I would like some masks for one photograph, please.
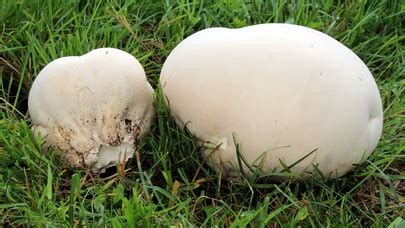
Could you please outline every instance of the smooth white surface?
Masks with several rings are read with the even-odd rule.
[[[48,64],[39,74],[33,84],[29,96],[29,112],[32,119],[34,132],[46,137],[47,143],[55,145],[63,151],[70,164],[80,167],[91,166],[96,170],[116,164],[119,159],[114,155],[120,153],[116,148],[122,148],[122,154],[127,153],[126,160],[133,155],[136,140],[144,134],[149,128],[154,114],[153,107],[153,90],[147,81],[144,70],[138,61],[131,55],[121,50],[110,48],[101,48],[92,51],[82,56],[66,57],[57,59]],[[113,162],[106,161],[108,148],[111,149],[111,158]],[[99,164],[99,154],[102,147],[104,152],[103,159]],[[128,150],[128,145],[133,148]]]
[[[313,165],[318,165],[318,169],[325,175],[334,178],[343,175],[367,157],[376,147],[381,136],[383,115],[381,101],[377,86],[367,66],[349,49],[337,41],[323,33],[300,26],[284,24],[264,24],[237,29],[213,28],[197,32],[180,43],[171,53],[164,64],[160,79],[172,113],[179,125],[183,126],[187,122],[187,128],[199,138],[215,145],[222,143],[218,151],[213,152],[211,163],[215,167],[238,171],[238,166],[233,134],[240,145],[243,156],[250,165],[259,163],[263,157],[262,171],[281,170],[280,159],[289,166],[315,149],[317,151],[290,170],[305,177],[314,171]],[[205,155],[211,154],[211,150],[206,150]]]

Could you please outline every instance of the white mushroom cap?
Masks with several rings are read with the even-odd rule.
[[[153,90],[147,81],[144,70],[138,61],[131,55],[121,50],[110,48],[100,48],[81,56],[64,57],[55,60],[50,63],[39,73],[32,86],[29,96],[29,112],[32,119],[34,132],[46,137],[46,142],[56,146],[65,153],[66,158],[71,165],[78,167],[90,166],[96,171],[125,161],[133,155],[135,148],[135,142],[149,129],[154,114],[153,107]]]
[[[334,178],[343,175],[365,159],[376,147],[381,136],[383,116],[380,95],[374,79],[365,64],[349,49],[331,37],[315,30],[300,26],[284,24],[264,24],[237,29],[213,28],[200,31],[181,42],[171,53],[164,64],[160,79],[172,113],[179,125],[185,126],[200,139],[221,147],[211,155],[211,162],[215,167],[238,172],[239,168],[233,135],[240,145],[241,154],[250,166],[258,165],[262,160],[262,172],[280,171],[284,169],[279,160],[290,166],[316,149],[314,153],[291,168],[294,173],[307,177],[316,167],[325,175]],[[212,150],[207,150],[204,154],[209,155]]]

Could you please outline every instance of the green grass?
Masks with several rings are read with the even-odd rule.
[[[399,0],[347,1],[314,1],[254,0],[245,2],[238,0],[206,1],[179,0],[153,1],[131,0],[88,1],[76,0],[0,0],[0,94],[0,222],[6,226],[28,225],[37,226],[71,226],[94,225],[126,227],[163,225],[188,226],[194,225],[242,227],[248,225],[257,227],[272,226],[348,226],[383,227],[394,222],[399,224],[405,213],[405,155],[404,52],[405,38],[404,31],[405,3]],[[142,64],[152,85],[157,88],[159,73],[165,59],[172,49],[187,36],[201,29],[218,26],[236,27],[269,22],[283,22],[304,25],[325,32],[351,48],[369,67],[377,81],[384,104],[384,132],[378,148],[362,165],[340,179],[327,181],[313,179],[303,182],[270,183],[259,178],[247,180],[244,185],[221,180],[221,173],[217,173],[205,165],[194,137],[175,126],[158,90],[155,103],[157,117],[151,133],[142,142],[139,155],[128,162],[125,169],[112,170],[109,175],[96,176],[84,170],[66,170],[62,161],[55,158],[53,149],[46,154],[40,152],[44,141],[33,139],[27,107],[27,99],[31,83],[40,70],[53,59],[63,56],[80,55],[99,47],[113,47],[122,49],[137,57]]]

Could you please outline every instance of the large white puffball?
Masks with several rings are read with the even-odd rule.
[[[367,67],[358,56],[342,44],[324,33],[301,26],[285,24],[263,24],[238,29],[212,28],[195,33],[180,43],[171,53],[164,64],[160,80],[171,111],[179,126],[185,126],[203,142],[215,149],[206,149],[204,154],[210,157],[210,164],[231,174],[238,172],[241,163],[245,172],[249,172],[247,166],[260,168],[263,173],[284,170],[283,165],[291,166],[302,158],[307,157],[289,169],[294,173],[306,177],[319,171],[328,178],[336,178],[346,173],[369,156],[376,147],[381,136],[383,117],[380,95],[373,77]],[[236,150],[236,143],[240,148],[240,164]]]
[[[144,70],[138,61],[131,55],[121,50],[110,48],[100,48],[81,56],[73,56],[60,58],[51,62],[39,73],[32,86],[29,96],[29,112],[32,119],[33,127],[36,137],[39,133],[45,138],[47,143],[57,146],[71,165],[77,167],[91,167],[93,171],[102,171],[106,168],[127,160],[133,156],[137,140],[148,131],[154,114],[153,105],[153,90],[147,81]]]

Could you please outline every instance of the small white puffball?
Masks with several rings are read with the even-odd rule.
[[[209,163],[218,169],[225,171],[230,175],[240,172],[235,143],[239,144],[241,162],[245,173],[249,173],[247,166],[260,168],[263,173],[284,170],[283,164],[291,167],[290,171],[303,177],[307,177],[319,171],[328,178],[336,178],[346,173],[369,156],[376,147],[381,136],[383,119],[382,104],[377,86],[368,68],[355,53],[331,37],[315,30],[300,26],[285,24],[263,24],[238,29],[212,28],[195,33],[180,43],[171,53],[164,64],[160,79],[164,94],[167,98],[170,110],[180,126],[185,126],[203,142],[215,149],[208,149],[204,151],[205,156],[210,156]]]
[[[40,133],[45,139],[47,143],[58,147],[62,154],[73,167],[91,167],[93,171],[103,171],[108,167],[128,160],[134,154],[136,141],[149,130],[154,113],[153,106],[153,89],[147,81],[144,70],[138,61],[131,55],[123,51],[112,48],[99,48],[81,56],[75,56],[59,58],[48,64],[38,75],[33,83],[29,96],[28,104],[34,132],[36,136]]]

